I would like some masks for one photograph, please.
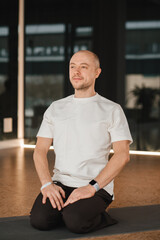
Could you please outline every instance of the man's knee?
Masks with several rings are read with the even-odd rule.
[[[51,227],[47,219],[47,217],[45,217],[45,216],[41,214],[37,214],[31,213],[30,216],[30,224],[35,228],[39,230],[45,231],[46,230],[50,230],[51,228]]]
[[[47,199],[45,204],[42,204],[42,194],[40,193],[37,198],[31,210],[30,219],[30,224],[35,228],[41,230],[49,230],[54,228],[58,225],[60,225],[62,220],[62,216],[58,209],[53,209],[53,208],[49,200],[50,199]]]
[[[73,209],[69,207],[71,206],[66,207],[63,211],[63,221],[64,221],[66,226],[71,232],[78,233],[83,233],[87,232],[87,226],[85,216],[84,216],[78,211],[73,210]]]

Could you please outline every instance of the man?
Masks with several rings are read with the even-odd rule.
[[[41,230],[45,230],[52,229],[61,224],[64,223],[70,231],[80,233],[88,232],[102,228],[115,223],[115,221],[109,216],[105,210],[112,201],[114,196],[113,189],[113,180],[119,173],[129,160],[129,145],[132,141],[127,121],[121,107],[117,104],[101,96],[95,92],[95,82],[101,72],[99,60],[97,56],[92,52],[83,50],[78,52],[73,55],[70,61],[70,80],[72,85],[75,90],[75,94],[52,103],[46,111],[39,131],[37,135],[37,142],[34,154],[34,160],[36,169],[42,185],[41,191],[36,200],[31,211],[30,219],[32,226]],[[54,145],[55,157],[54,173],[51,178],[48,167],[47,154],[52,141]],[[114,153],[110,160],[107,161],[112,144]]]

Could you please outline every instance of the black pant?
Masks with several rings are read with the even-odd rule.
[[[40,230],[49,230],[59,226],[65,224],[68,229],[73,232],[78,233],[84,233],[99,229],[116,223],[117,221],[111,218],[105,210],[112,201],[112,196],[107,192],[103,189],[100,189],[94,196],[86,199],[81,199],[67,206],[60,211],[56,208],[54,209],[51,204],[47,197],[46,204],[41,203],[43,197],[41,193],[38,196],[32,208],[30,216],[30,222],[32,226]],[[69,187],[64,185],[59,182],[55,183],[60,186],[65,191],[66,197],[63,202],[65,202],[71,193],[75,188]]]

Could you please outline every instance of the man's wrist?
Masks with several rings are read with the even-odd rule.
[[[94,179],[89,182],[89,184],[95,188],[96,192],[100,189],[99,185]]]
[[[42,187],[40,189],[41,191],[48,186],[54,183],[50,181],[51,182],[48,182],[42,185]]]

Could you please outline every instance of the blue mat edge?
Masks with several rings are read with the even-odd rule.
[[[107,212],[109,213],[113,211],[116,211],[118,208],[118,210],[123,209],[127,210],[126,209],[142,208],[145,207],[143,208],[147,207],[145,208],[152,207],[160,207],[160,204],[155,204],[153,205],[146,205],[134,206],[130,206],[115,208],[116,207],[111,208],[113,207],[109,208],[109,210]],[[9,221],[10,221],[25,219],[29,218],[29,215],[23,215],[19,216],[14,216],[8,217],[10,216],[6,217],[0,217],[0,222]]]
[[[99,230],[94,233],[90,233],[81,235],[81,234],[76,235],[72,233],[70,234],[72,235],[71,237],[61,238],[59,239],[66,239],[64,240],[71,239],[82,239],[87,237],[88,239],[91,238],[93,239],[93,237],[100,237],[120,235],[125,234],[139,232],[143,232],[152,231],[151,229],[138,229],[135,231],[130,229],[129,232],[126,228],[125,232],[114,232],[106,234],[101,232],[101,230]],[[120,210],[126,209],[124,210],[130,209],[135,210],[133,209],[143,208],[147,209],[150,208],[150,209],[158,207],[158,210],[160,210],[160,204],[155,204],[157,205],[152,205],[134,206],[129,206],[121,208],[114,208],[114,207],[109,209],[108,211],[112,217],[112,211],[114,214],[114,211],[118,210],[122,211]],[[0,218],[0,223],[11,222],[17,220],[15,221],[25,220],[29,220],[29,215],[21,216],[6,217]],[[153,229],[153,231],[156,231],[160,230],[160,225],[159,228]],[[11,238],[7,238],[5,239],[9,239]],[[113,227],[114,229],[114,226],[110,226]]]

